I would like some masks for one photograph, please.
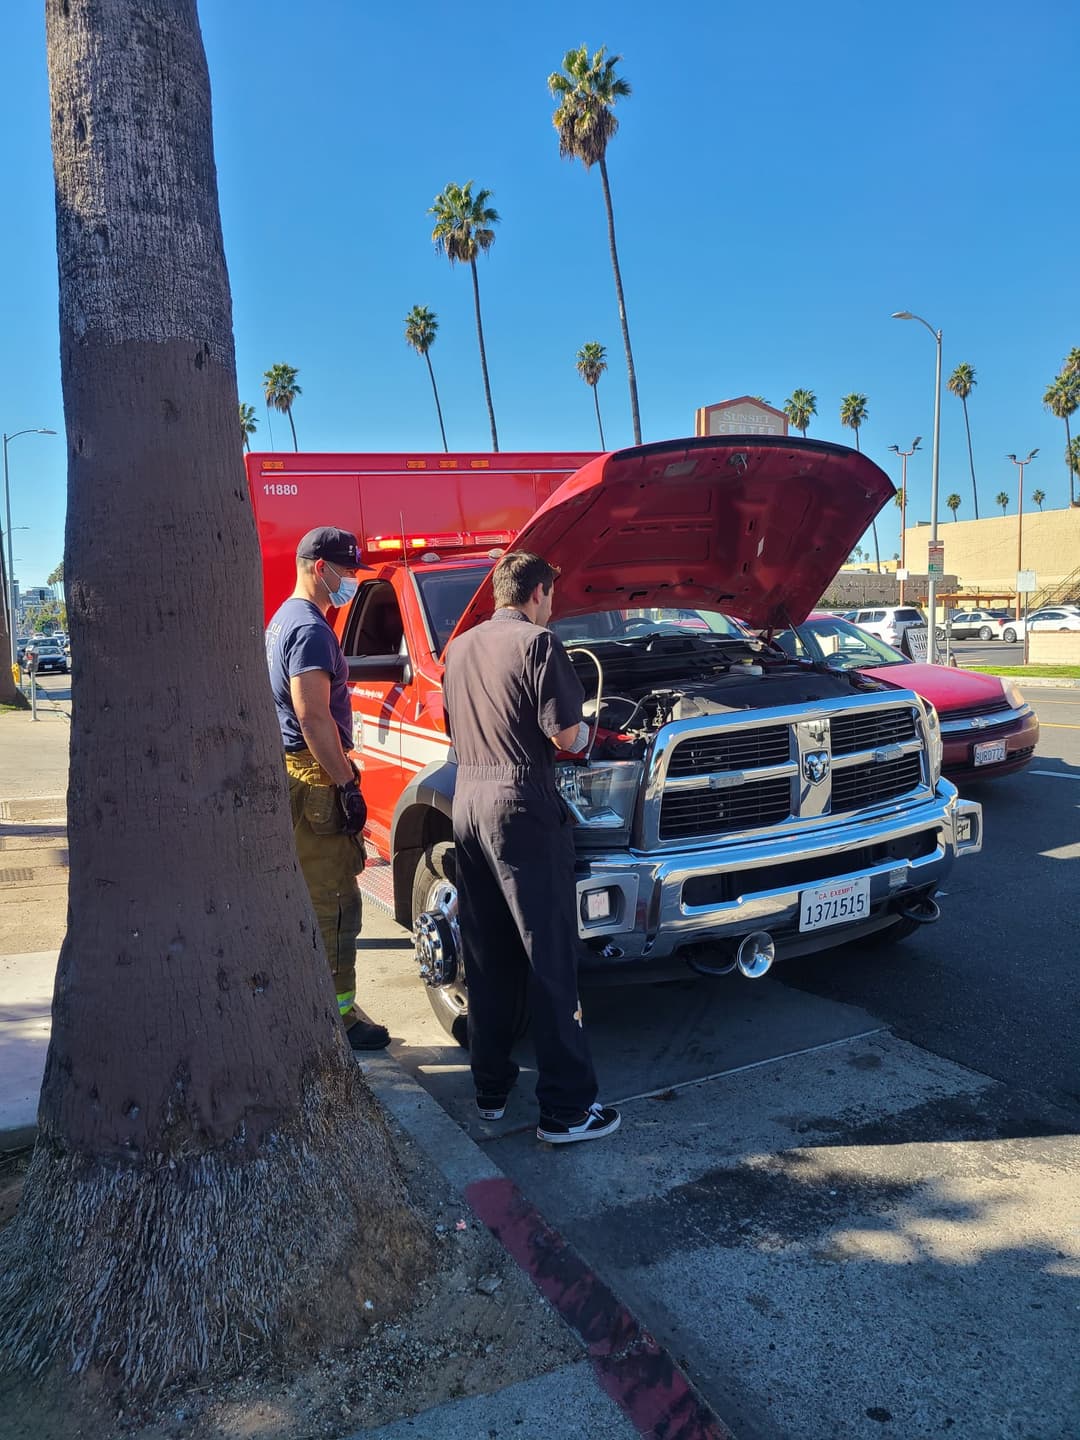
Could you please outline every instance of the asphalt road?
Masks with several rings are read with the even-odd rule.
[[[988,664],[1007,666],[1018,666],[1024,663],[1024,645],[1022,641],[1011,644],[1006,644],[1000,641],[983,642],[976,640],[953,641],[951,649],[959,665]],[[943,658],[943,654],[939,653],[939,663]]]
[[[435,1025],[414,971],[409,937],[369,905],[361,947],[361,1002],[392,1027],[395,1053],[670,1348],[741,1439],[949,1436],[954,1440],[1075,1440],[1080,1404],[1075,1358],[1080,1332],[1080,1100],[1075,1071],[1080,925],[1075,906],[1080,855],[1080,690],[1031,692],[1045,728],[1032,770],[981,788],[986,824],[985,852],[958,865],[945,888],[942,920],[891,951],[840,950],[780,967],[756,984],[731,978],[585,993],[584,1007],[604,1096],[623,1109],[623,1130],[603,1143],[560,1152],[536,1144],[528,1045],[521,1047],[522,1077],[499,1126],[476,1119],[466,1058]]]
[[[523,1073],[502,1123],[488,1126],[477,1120],[466,1057],[436,1024],[416,974],[409,936],[369,902],[360,947],[360,1003],[392,1028],[394,1053],[668,1347],[741,1440],[896,1440],[944,1435],[959,1440],[1077,1440],[1080,1399],[1076,1356],[1080,1343],[1080,1090],[1075,1073],[1080,951],[1080,689],[1031,691],[1044,728],[1035,764],[1024,774],[980,787],[986,825],[985,851],[955,867],[942,901],[943,919],[891,951],[842,950],[779,967],[758,983],[729,978],[585,993],[584,1008],[604,1097],[621,1105],[623,1129],[602,1143],[559,1150],[537,1144],[528,1044],[520,1048]],[[47,678],[45,704],[66,710],[67,677]]]

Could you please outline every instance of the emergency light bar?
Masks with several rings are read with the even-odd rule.
[[[456,532],[440,534],[385,536],[369,536],[365,538],[364,549],[369,552],[380,553],[420,550],[433,550],[456,549],[472,547],[483,548],[509,545],[513,538],[513,531],[491,531],[487,532]]]

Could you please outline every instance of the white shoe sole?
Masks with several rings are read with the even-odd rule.
[[[485,1121],[496,1121],[502,1119],[505,1114],[505,1106],[497,1109],[487,1108],[481,1108],[477,1106],[479,1118]]]
[[[546,1143],[555,1145],[575,1143],[603,1138],[614,1133],[621,1125],[621,1114],[614,1121],[606,1125],[592,1129],[584,1128],[576,1133],[561,1133],[547,1132],[538,1126],[536,1133],[538,1139]]]

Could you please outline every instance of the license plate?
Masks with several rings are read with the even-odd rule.
[[[870,899],[870,881],[868,876],[854,880],[835,883],[803,891],[800,900],[800,932],[806,932],[868,918]]]
[[[974,746],[974,766],[980,766],[1002,762],[1006,759],[1007,745],[1005,741],[980,743]]]

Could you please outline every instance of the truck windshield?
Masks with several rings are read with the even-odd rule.
[[[558,618],[558,593],[556,589],[556,615],[550,627],[564,643],[587,643],[591,641],[623,640],[652,635],[692,634],[705,638],[709,636],[744,642],[749,638],[746,630],[735,620],[719,612],[707,610],[656,607],[640,609],[612,610],[562,618]]]
[[[494,562],[487,559],[483,562],[450,570],[424,570],[416,567],[412,572],[417,584],[432,636],[434,654],[441,655],[465,608],[490,571]]]

